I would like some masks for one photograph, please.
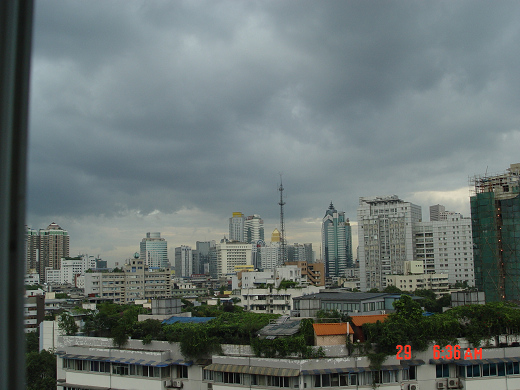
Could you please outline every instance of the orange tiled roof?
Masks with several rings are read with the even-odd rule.
[[[352,316],[352,318],[351,316],[353,325],[358,326],[360,326],[366,323],[375,323],[378,321],[384,322],[388,316],[388,314],[381,314],[379,315],[372,315]]]
[[[353,334],[353,331],[349,325],[348,327],[348,323],[321,323],[319,324],[313,324],[314,330],[317,336],[337,335],[341,335],[349,333],[349,334]]]

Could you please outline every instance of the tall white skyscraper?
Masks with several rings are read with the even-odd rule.
[[[264,240],[264,224],[262,220],[259,215],[255,214],[247,217],[244,222],[244,238],[245,242],[250,243],[256,243],[261,240]]]
[[[160,268],[169,267],[168,255],[167,248],[167,243],[165,239],[160,237],[160,232],[147,232],[145,238],[143,238],[140,244],[140,259],[144,260],[145,264],[150,267],[155,267]]]
[[[360,266],[360,283],[361,291],[366,291],[373,288],[382,289],[386,287],[385,275],[394,274],[403,274],[404,261],[411,261],[415,259],[415,251],[413,225],[422,220],[421,207],[417,205],[399,199],[397,195],[382,197],[363,197],[359,198],[358,217],[358,231],[359,249],[358,253]]]
[[[244,226],[245,218],[243,213],[239,212],[233,212],[233,216],[229,220],[229,240],[232,241],[245,242],[244,231]]]
[[[323,219],[322,226],[322,247],[324,251],[324,259],[326,266],[326,272],[327,276],[344,276],[346,269],[352,266],[352,244],[350,224],[345,218],[345,212],[337,211],[331,203]]]
[[[191,246],[181,246],[175,248],[175,277],[191,277],[192,274],[195,273],[193,269],[193,252]]]

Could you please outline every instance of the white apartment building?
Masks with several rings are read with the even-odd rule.
[[[272,269],[280,265],[280,253],[281,249],[280,242],[271,242],[259,248],[260,258],[260,268],[266,270]]]
[[[113,299],[115,303],[131,303],[137,300],[142,299],[167,298],[171,297],[172,286],[171,285],[171,271],[167,268],[163,270],[151,269],[139,258],[134,258],[130,262],[124,266],[124,272],[90,273],[85,273],[85,286],[84,290],[85,296],[93,295],[99,297]]]
[[[421,207],[412,203],[401,200],[395,195],[383,197],[363,197],[359,198],[358,219],[358,238],[359,242],[358,255],[360,267],[360,282],[361,290],[366,291],[373,288],[382,289],[386,287],[385,275],[402,274],[404,262],[414,260],[414,250],[415,252],[413,229],[414,223],[421,221]]]
[[[269,313],[285,315],[290,315],[293,308],[293,299],[305,295],[319,293],[320,291],[325,289],[325,287],[309,286],[301,288],[281,288],[279,289],[271,287],[267,288],[242,288],[240,291],[240,300],[237,305],[242,306],[246,310],[259,313]]]
[[[47,283],[58,284],[67,284],[76,285],[76,279],[79,275],[83,275],[86,270],[96,268],[96,260],[94,256],[85,255],[81,255],[74,258],[62,258],[60,268],[58,269],[53,269],[49,267],[46,268],[46,279]]]
[[[295,282],[299,285],[303,283],[307,284],[305,277],[302,277],[301,269],[296,265],[287,265],[263,271],[242,272],[232,277],[232,286],[233,290],[238,289],[240,284],[242,288],[255,288],[264,285],[272,284],[277,289],[283,280]]]
[[[408,291],[412,292],[418,289],[426,289],[434,291],[436,294],[441,295],[449,292],[448,274],[409,274],[407,275],[387,275],[386,278],[387,286],[394,286],[403,291]]]
[[[427,222],[419,222],[414,225],[414,235],[416,251],[416,259],[424,262],[426,273],[448,274],[448,279],[450,284],[467,282],[469,286],[473,286],[475,278],[473,260],[473,248],[471,218],[464,218],[460,213],[448,212],[443,210],[439,220]]]
[[[227,242],[224,241],[216,244],[216,262],[217,278],[218,278],[235,273],[235,267],[243,265],[252,265],[252,244],[248,244],[241,242],[237,242],[233,241]]]

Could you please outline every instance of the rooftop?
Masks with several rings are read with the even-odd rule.
[[[361,326],[366,323],[375,323],[378,321],[384,322],[388,317],[388,315],[386,314],[382,314],[378,315],[366,315],[356,316],[352,317],[352,321],[355,326]]]
[[[314,323],[313,326],[315,332],[317,336],[338,335],[343,335],[348,333],[353,335],[353,331],[347,323]]]

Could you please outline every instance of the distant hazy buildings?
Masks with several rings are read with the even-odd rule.
[[[241,242],[245,242],[244,235],[244,226],[245,218],[243,213],[239,212],[233,212],[233,216],[229,220],[229,240]]]
[[[474,176],[473,181],[475,194],[470,198],[474,249],[475,280],[476,286],[479,290],[485,292],[486,301],[520,300],[520,163],[511,164],[509,169],[504,174]]]
[[[309,263],[314,263],[314,255],[312,245],[312,243],[298,244],[300,243],[296,243],[287,246],[288,258],[288,262],[292,262],[303,261]]]
[[[322,247],[324,251],[324,259],[326,266],[326,270],[327,276],[344,276],[345,270],[353,265],[352,256],[352,244],[350,224],[348,220],[345,220],[345,214],[336,210],[331,201],[331,203],[323,219],[322,228]]]
[[[34,269],[39,275],[41,283],[45,282],[45,273],[47,268],[54,269],[60,269],[61,259],[69,256],[69,247],[70,239],[67,231],[63,229],[57,224],[53,222],[45,229],[41,229],[37,231],[27,228],[25,237],[26,247],[26,263],[27,273]]]
[[[175,277],[190,277],[193,273],[193,252],[191,246],[181,246],[175,248]]]
[[[140,244],[140,258],[145,261],[145,264],[150,267],[155,267],[160,268],[169,267],[168,255],[167,248],[167,243],[165,239],[160,237],[160,232],[147,232],[145,238],[143,238]]]
[[[383,197],[361,197],[359,201],[358,214],[358,231],[359,249],[358,253],[360,266],[360,284],[362,292],[373,288],[382,289],[386,287],[385,275],[404,274],[404,262],[414,260],[414,242],[413,225],[421,220],[421,207],[400,199],[395,195]]]

